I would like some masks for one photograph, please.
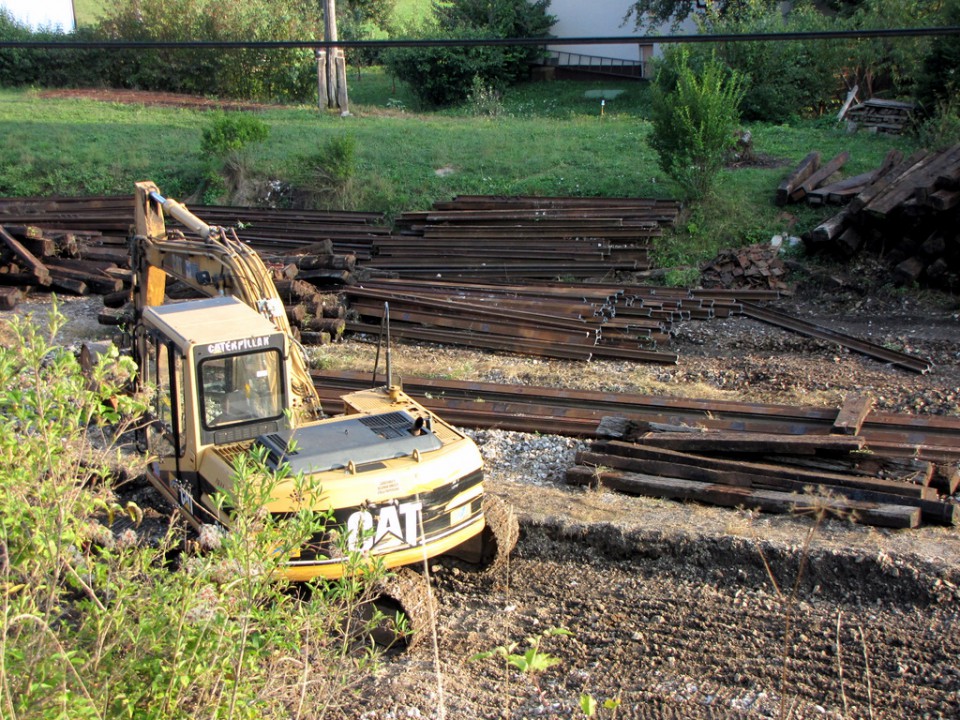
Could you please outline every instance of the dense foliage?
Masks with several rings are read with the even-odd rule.
[[[930,50],[924,57],[922,68],[917,80],[917,97],[925,106],[928,111],[933,111],[939,102],[956,101],[960,88],[960,38],[953,36],[938,36],[932,40]],[[960,0],[945,0],[942,25],[960,27]]]
[[[5,85],[78,86],[97,85],[272,100],[304,100],[315,92],[315,64],[310,50],[288,49],[137,49],[120,50],[0,50],[0,77]],[[150,11],[138,0],[115,0],[98,24],[68,34],[44,31],[35,33],[0,14],[0,38],[13,40],[110,41],[265,41],[315,38],[323,25],[317,4],[306,0],[167,0],[160,12]]]
[[[720,44],[714,48],[702,48],[695,52],[701,61],[715,52],[728,66],[744,76],[746,83],[742,112],[745,119],[781,122],[792,117],[818,115],[842,93],[841,70],[847,66],[850,49],[846,43],[826,40],[808,40],[785,42],[737,42]],[[762,0],[744,0],[737,13],[707,12],[700,21],[703,32],[718,34],[783,33],[836,29],[836,21],[823,15],[807,3],[800,3],[787,15]]]
[[[948,36],[936,41],[923,37],[723,43],[715,47],[697,46],[692,62],[715,53],[731,68],[743,73],[748,83],[742,112],[746,119],[782,122],[793,117],[818,115],[840,103],[848,90],[856,86],[862,99],[874,96],[908,98],[919,92],[923,101],[931,98],[929,88],[949,86],[950,72],[956,73],[957,61],[949,55],[957,47],[956,37]],[[781,3],[764,0],[739,0],[709,4],[707,9],[699,10],[690,2],[671,3],[658,0],[641,0],[632,5],[630,15],[640,27],[655,29],[662,23],[693,18],[702,33],[736,35],[827,30],[888,29],[956,25],[950,13],[957,0],[936,0],[837,0],[827,3],[799,0],[786,12]],[[950,95],[946,91],[939,96],[941,100]]]
[[[528,77],[530,65],[543,51],[535,46],[450,46],[401,48],[386,53],[386,61],[392,73],[409,84],[420,101],[429,106],[446,106],[465,100],[471,92],[476,77],[485,86],[499,91]],[[461,0],[457,3],[434,3],[434,25],[428,32],[430,36],[448,40],[515,38],[547,38],[555,17],[548,14],[549,0],[497,0],[490,2],[479,0]]]

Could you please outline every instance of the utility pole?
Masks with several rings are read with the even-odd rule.
[[[318,79],[318,104],[320,108],[339,109],[342,116],[349,114],[345,59],[342,48],[332,47],[316,51]],[[336,0],[324,0],[324,40],[330,44],[339,41],[336,18]]]

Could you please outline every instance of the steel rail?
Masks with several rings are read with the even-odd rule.
[[[636,422],[791,435],[829,435],[838,415],[838,409],[829,408],[668,397],[419,378],[403,378],[404,390],[432,409],[464,426],[472,426],[471,413],[478,412],[478,426],[490,427],[486,418],[492,408],[510,422],[510,429],[597,438],[597,424],[602,417],[620,416]],[[905,458],[911,457],[943,463],[960,461],[960,418],[939,416],[912,416],[889,413],[871,412],[863,423],[860,434],[866,441],[868,450]],[[314,380],[319,389],[354,390],[371,386],[370,374],[352,372],[313,371]]]
[[[591,359],[594,347],[579,346],[526,339],[515,339],[503,336],[494,336],[454,330],[434,330],[424,327],[399,324],[391,327],[391,334],[396,338],[447,345],[453,344],[487,350],[500,351],[560,359],[587,361]],[[377,337],[380,331],[380,324],[368,324],[360,322],[346,322],[346,329],[351,332]]]
[[[845,347],[860,353],[921,374],[929,372],[933,367],[932,361],[903,353],[866,341],[772,310],[760,307],[748,302],[743,302],[741,313],[745,316]]]

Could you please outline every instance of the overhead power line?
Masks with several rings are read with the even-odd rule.
[[[601,45],[673,44],[824,40],[917,37],[960,35],[960,26],[943,27],[817,31],[770,33],[680,35],[609,36],[569,38],[523,38],[344,40],[332,42],[320,40],[243,41],[146,41],[100,40],[95,41],[39,40],[0,41],[0,48],[37,49],[93,49],[112,50],[135,49],[324,49],[335,47],[347,49],[381,49],[397,47],[435,47]]]

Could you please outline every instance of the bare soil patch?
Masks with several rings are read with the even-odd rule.
[[[168,92],[151,91],[128,89],[93,88],[44,89],[37,95],[42,98],[74,98],[113,103],[132,104],[148,106],[176,107],[205,110],[238,110],[253,111],[269,108],[268,104],[229,100]]]

